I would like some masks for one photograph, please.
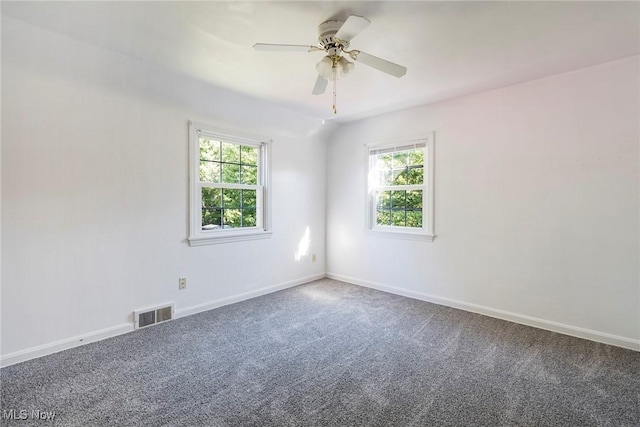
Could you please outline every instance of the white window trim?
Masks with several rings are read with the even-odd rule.
[[[189,121],[189,178],[190,188],[189,211],[189,234],[188,241],[190,246],[197,246],[268,238],[272,236],[271,223],[271,187],[270,164],[270,146],[272,141],[268,139],[262,139],[228,134],[217,131],[215,127]],[[202,230],[201,221],[201,187],[199,171],[200,171],[200,143],[199,139],[201,135],[237,143],[262,147],[261,155],[262,159],[261,175],[262,191],[261,197],[262,215],[257,219],[259,223],[256,227],[237,229]]]
[[[369,144],[365,146],[366,200],[366,228],[368,233],[373,236],[432,242],[436,236],[434,227],[435,205],[435,136],[433,132],[424,137],[404,142]],[[381,226],[376,224],[376,202],[371,182],[371,151],[381,149],[416,145],[425,144],[427,159],[424,166],[428,169],[424,176],[425,184],[414,186],[423,190],[423,228],[417,228],[390,226]],[[393,188],[389,187],[377,187],[375,190]]]

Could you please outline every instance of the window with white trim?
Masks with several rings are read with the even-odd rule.
[[[390,145],[382,145],[368,146],[368,171],[368,227],[371,231],[385,233],[391,236],[433,240],[434,236],[434,143],[432,134],[426,138],[409,142]]]
[[[189,242],[191,246],[268,237],[270,234],[268,208],[269,183],[268,142],[240,136],[227,134],[189,122],[190,142],[190,231]]]

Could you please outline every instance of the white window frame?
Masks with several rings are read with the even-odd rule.
[[[270,196],[271,192],[270,169],[270,150],[271,140],[230,134],[222,132],[211,126],[189,121],[189,154],[190,198],[189,208],[190,212],[190,230],[188,241],[190,246],[196,246],[267,238],[272,235],[270,210],[271,210]],[[200,181],[200,137],[205,137],[226,142],[260,147],[258,163],[258,185],[231,184],[227,183],[212,183]],[[202,187],[221,188],[256,189],[256,226],[243,228],[202,230]]]
[[[436,237],[434,229],[435,197],[434,187],[435,177],[435,136],[433,132],[424,137],[402,142],[372,144],[366,145],[366,180],[367,184],[366,195],[366,223],[367,231],[372,235],[406,239],[433,241]],[[378,225],[376,219],[376,207],[377,192],[399,189],[399,186],[379,186],[377,180],[377,174],[374,160],[377,153],[382,150],[402,151],[411,148],[418,148],[423,144],[424,154],[424,178],[422,184],[401,186],[403,190],[422,190],[422,228]]]

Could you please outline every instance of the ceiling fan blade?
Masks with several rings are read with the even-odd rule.
[[[356,55],[351,55],[352,59],[358,62],[362,63],[378,70],[386,73],[396,77],[401,77],[406,74],[407,68],[380,58],[360,51],[352,51]]]
[[[337,32],[334,37],[340,40],[348,42],[361,32],[365,28],[370,24],[369,20],[363,17],[355,15],[350,15],[341,27]]]
[[[312,92],[313,95],[319,95],[324,93],[326,89],[328,82],[329,81],[320,75],[318,75],[317,79]]]
[[[277,44],[255,43],[253,48],[258,51],[288,51],[307,52],[311,52],[320,50],[317,46],[301,45]]]

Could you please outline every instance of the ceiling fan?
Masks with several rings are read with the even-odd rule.
[[[312,92],[315,95],[324,94],[329,80],[333,82],[333,110],[336,115],[336,81],[341,77],[349,73],[354,68],[354,63],[346,59],[343,54],[347,55],[352,61],[362,63],[380,71],[384,72],[395,77],[401,77],[406,74],[407,68],[358,50],[348,50],[351,40],[371,23],[366,17],[351,15],[345,21],[331,20],[323,22],[318,28],[318,40],[316,45],[298,45],[257,43],[253,46],[256,51],[283,51],[308,52],[325,51],[326,55],[316,66],[318,76]]]

